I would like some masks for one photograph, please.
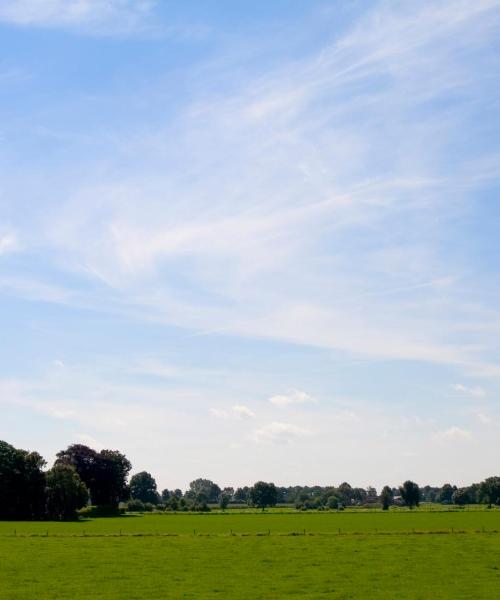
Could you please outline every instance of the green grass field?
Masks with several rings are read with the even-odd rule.
[[[92,520],[75,523],[0,523],[0,600],[108,599],[191,598],[207,599],[218,598],[321,598],[344,599],[352,598],[465,599],[500,598],[500,511],[355,513],[347,511],[343,513],[164,514]]]

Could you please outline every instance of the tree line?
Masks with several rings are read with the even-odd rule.
[[[132,466],[124,454],[116,450],[94,450],[82,444],[74,444],[57,453],[53,466],[47,470],[47,463],[39,453],[16,448],[4,441],[0,441],[0,520],[66,520],[76,518],[78,513],[99,514],[118,514],[121,502],[128,511],[160,510],[177,511],[209,511],[215,505],[224,510],[231,506],[249,505],[263,509],[279,504],[293,506],[298,509],[337,510],[355,506],[380,507],[387,511],[391,505],[400,504],[412,508],[423,502],[434,502],[460,505],[482,503],[491,505],[500,503],[500,477],[491,477],[477,484],[460,488],[447,483],[441,487],[419,487],[415,482],[408,480],[398,488],[384,486],[379,495],[374,487],[363,488],[353,487],[346,482],[336,486],[297,486],[281,487],[269,482],[260,481],[251,486],[222,488],[211,480],[202,478],[192,481],[185,492],[179,489],[159,491],[154,477],[146,470],[129,477]]]

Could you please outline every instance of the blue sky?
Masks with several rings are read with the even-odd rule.
[[[262,478],[281,484],[318,484],[395,485],[410,477],[423,484],[466,483],[497,473],[500,450],[500,245],[499,166],[500,152],[500,0],[416,2],[273,2],[97,0],[3,0],[0,13],[0,437],[20,447],[39,449],[50,461],[60,448],[74,441],[124,450],[138,470],[151,470],[161,487],[182,487],[198,476],[210,477],[222,485],[250,484]]]

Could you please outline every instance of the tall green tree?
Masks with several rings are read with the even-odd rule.
[[[232,494],[226,489],[221,492],[219,500],[219,507],[224,511],[228,506],[232,498]]]
[[[480,484],[479,489],[479,496],[483,502],[486,502],[491,505],[495,504],[496,505],[500,505],[500,477],[496,476],[488,478]]]
[[[89,491],[92,504],[110,506],[117,509],[119,501],[126,498],[128,494],[127,477],[132,465],[123,454],[114,450],[103,450],[98,452],[84,445],[74,444],[57,454],[56,464],[68,464],[73,466]]]
[[[353,489],[349,483],[343,481],[336,490],[336,494],[343,506],[351,506],[353,499]]]
[[[464,505],[473,503],[471,492],[470,488],[466,487],[464,488],[459,488],[455,490],[452,496],[452,500],[454,504],[462,506]]]
[[[39,519],[43,517],[45,509],[45,475],[42,469],[46,464],[43,458],[36,452],[17,449],[6,442],[0,440],[0,519]]]
[[[93,495],[94,495],[97,482],[97,475],[99,468],[99,456],[97,452],[88,446],[81,444],[73,444],[56,454],[56,465],[63,464],[68,464],[74,467],[79,476],[87,487],[91,495],[91,500],[94,501]]]
[[[243,487],[239,487],[235,490],[233,498],[235,502],[246,503],[247,503],[249,499],[250,489],[247,485]]]
[[[151,474],[145,471],[142,471],[132,476],[130,482],[130,495],[132,499],[138,499],[145,503],[157,504],[159,500],[159,495],[157,489],[157,485],[155,480]]]
[[[87,488],[80,478],[74,467],[67,464],[58,464],[48,471],[46,475],[46,491],[47,515],[50,519],[59,520],[70,520],[76,518],[76,511],[86,505],[89,496]]]
[[[337,497],[338,496],[333,495],[329,495],[326,500],[326,504],[327,508],[332,509],[338,509],[339,505],[339,501]]]
[[[410,480],[406,480],[403,485],[399,488],[401,496],[406,506],[407,506],[411,509],[415,506],[419,506],[420,500],[420,490],[418,485],[414,482]]]
[[[383,510],[388,510],[391,504],[393,504],[394,497],[393,492],[391,487],[386,485],[382,490],[381,493],[380,498],[382,505]]]
[[[217,503],[221,493],[221,488],[214,482],[208,479],[199,478],[189,483],[189,489],[186,493],[187,498],[200,502]]]
[[[253,505],[262,509],[263,510],[267,507],[275,506],[277,502],[277,490],[274,483],[268,483],[261,481],[254,484],[250,491],[250,497]]]
[[[452,502],[453,494],[457,488],[446,482],[439,491],[437,497],[437,501],[443,504],[451,504]]]
[[[97,483],[97,491],[95,495],[95,502],[99,505],[105,505],[117,508],[120,501],[127,499],[129,492],[127,484],[128,475],[132,467],[130,462],[125,455],[116,450],[106,450],[99,451],[99,467]]]

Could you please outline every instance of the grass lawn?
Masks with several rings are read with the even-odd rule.
[[[407,511],[371,512],[366,511],[322,512],[255,512],[247,513],[235,512],[198,514],[188,513],[174,513],[133,515],[116,518],[91,519],[68,523],[48,522],[0,522],[0,536],[12,536],[15,530],[18,535],[29,534],[74,535],[124,534],[192,534],[195,530],[197,534],[262,533],[281,534],[294,532],[304,533],[338,533],[339,529],[341,533],[409,532],[448,531],[500,531],[500,510],[452,511]]]
[[[0,600],[106,599],[195,598],[268,599],[292,597],[308,599],[318,598],[423,599],[490,599],[500,597],[500,533],[482,533],[482,525],[487,530],[500,529],[500,512],[478,512],[457,513],[339,513],[168,515],[98,519],[81,523],[0,523]],[[425,531],[449,531],[452,526],[455,533],[417,533]],[[303,529],[311,535],[285,535]],[[228,535],[229,528],[248,535]],[[270,530],[272,535],[255,535]],[[48,530],[50,536],[40,535]],[[160,535],[167,532],[179,535]],[[386,535],[380,531],[393,531]]]

